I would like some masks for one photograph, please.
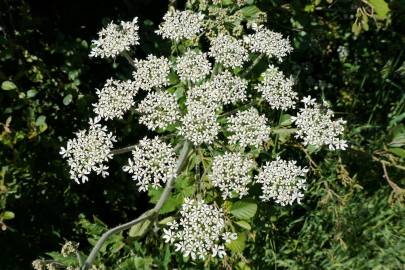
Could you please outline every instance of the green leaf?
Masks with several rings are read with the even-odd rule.
[[[65,105],[69,105],[71,103],[72,99],[72,95],[70,94],[69,94],[65,96],[63,100],[63,104]]]
[[[176,197],[170,196],[163,205],[159,212],[160,214],[164,214],[172,212],[176,210],[178,206],[180,206],[183,202],[183,198],[181,197]]]
[[[255,214],[257,210],[257,204],[252,201],[245,200],[241,200],[236,202],[232,204],[231,210],[231,214],[237,218],[242,219],[248,219],[252,218]]]
[[[389,148],[388,151],[396,155],[401,158],[405,158],[405,149],[399,148]]]
[[[243,220],[239,220],[241,221],[236,221],[235,223],[242,228],[247,230],[251,230],[251,227],[249,223]]]
[[[244,17],[249,18],[255,17],[256,15],[256,14],[260,13],[260,9],[254,5],[250,6],[247,6],[241,9],[240,11]]]
[[[9,211],[5,211],[4,213],[3,211],[2,218],[5,220],[10,220],[15,218],[15,214],[13,212]]]
[[[245,233],[240,233],[242,234],[239,234],[237,239],[231,242],[226,244],[227,248],[234,252],[235,253],[242,253],[245,247],[246,237]]]
[[[170,217],[167,217],[163,219],[158,222],[160,226],[161,225],[165,225],[170,222],[175,220],[176,219],[172,216],[168,216]]]
[[[377,20],[383,20],[387,19],[388,15],[390,11],[388,4],[383,0],[369,0],[369,2],[374,9],[374,12],[375,10]]]
[[[31,90],[27,91],[27,98],[29,98],[33,97],[38,93],[37,90],[33,89],[29,89]]]
[[[43,115],[39,116],[36,120],[35,125],[39,127],[39,129],[40,133],[44,132],[47,128],[47,125],[45,121],[46,121],[46,116]]]
[[[151,222],[151,221],[147,219],[139,223],[132,226],[129,232],[129,236],[132,237],[139,237],[143,236],[146,232]]]
[[[14,90],[18,88],[17,87],[13,82],[9,81],[3,81],[1,85],[1,88],[6,91]]]
[[[279,123],[280,122],[279,126],[288,126],[292,124],[291,117],[291,115],[287,114],[282,114],[280,118],[280,119]]]

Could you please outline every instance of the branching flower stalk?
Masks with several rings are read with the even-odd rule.
[[[89,255],[85,261],[81,269],[86,270],[90,268],[94,261],[98,252],[107,239],[112,235],[124,231],[141,222],[148,219],[151,219],[158,214],[163,205],[168,198],[173,187],[173,183],[176,177],[172,177],[167,183],[159,200],[157,204],[151,209],[147,211],[142,214],[137,218],[124,224],[115,227],[111,229],[104,233],[93,248]],[[191,146],[191,142],[185,141],[182,147],[179,158],[176,165],[176,173],[179,175],[187,161],[188,154]]]
[[[251,217],[249,212],[239,215],[229,210],[235,204],[243,205],[245,199],[261,198],[256,203],[271,203],[286,207],[304,200],[304,194],[307,187],[306,175],[309,170],[298,161],[283,157],[284,150],[280,133],[296,136],[308,156],[306,148],[328,146],[329,150],[344,150],[348,144],[342,137],[345,121],[341,119],[335,119],[333,111],[327,106],[310,97],[304,97],[301,102],[305,105],[296,109],[300,94],[294,90],[294,80],[276,67],[292,50],[289,39],[254,22],[247,22],[252,28],[242,29],[208,28],[215,12],[206,14],[189,10],[181,11],[170,9],[155,33],[172,43],[172,56],[158,56],[150,54],[144,59],[131,59],[130,49],[139,43],[137,17],[130,22],[112,23],[100,31],[98,40],[93,41],[92,57],[111,58],[122,56],[134,67],[133,76],[124,82],[110,78],[97,93],[99,100],[93,106],[96,117],[91,119],[89,129],[76,132],[76,137],[68,141],[66,147],[61,148],[61,154],[68,160],[71,178],[80,184],[88,181],[90,173],[95,172],[103,177],[109,175],[107,162],[114,156],[131,152],[132,156],[122,168],[129,174],[140,191],[147,191],[162,188],[162,193],[155,206],[135,219],[105,232],[98,241],[82,266],[82,270],[89,269],[105,241],[112,235],[123,231],[143,221],[157,217],[160,210],[169,197],[175,181],[184,176],[194,184],[191,198],[181,194],[181,202],[175,206],[178,218],[162,227],[162,237],[175,251],[192,260],[205,260],[216,257],[225,261],[228,255],[226,250],[238,237],[240,224],[245,224]],[[114,150],[116,136],[108,131],[107,121],[124,118],[128,114],[138,116],[138,122],[146,126],[155,135],[153,139],[147,136],[134,145]],[[203,36],[210,40],[211,47],[205,52],[199,42]],[[262,60],[269,64],[261,74],[254,74],[255,69]],[[139,91],[148,92],[143,101],[135,101]],[[260,193],[252,195],[254,185],[262,187]],[[288,118],[290,123],[281,125],[281,117]],[[271,155],[267,152],[269,144],[273,147]],[[179,148],[175,144],[181,147],[180,156],[175,158]],[[247,216],[246,220],[233,225]],[[232,8],[237,9],[236,3]]]

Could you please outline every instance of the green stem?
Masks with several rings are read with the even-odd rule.
[[[252,63],[245,71],[245,72],[241,74],[241,77],[246,77],[261,60],[264,56],[264,54],[260,54]]]

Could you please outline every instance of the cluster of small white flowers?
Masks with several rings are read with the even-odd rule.
[[[139,122],[147,126],[151,130],[155,130],[159,128],[163,129],[167,127],[168,125],[173,124],[180,118],[180,111],[176,100],[176,96],[167,92],[161,91],[153,92],[147,94],[146,98],[141,101],[136,110],[142,114],[139,119]]]
[[[138,84],[141,89],[148,91],[155,87],[166,86],[169,82],[168,76],[170,72],[170,63],[168,59],[164,57],[157,57],[153,55],[148,55],[146,60],[134,60],[136,71],[133,72],[133,75]]]
[[[206,53],[202,53],[198,51],[195,51],[188,49],[183,55],[177,58],[176,69],[179,76],[182,81],[190,81],[194,83],[206,77],[211,71],[211,64],[207,58]]]
[[[295,108],[295,104],[297,99],[298,94],[294,91],[292,89],[294,83],[292,78],[285,78],[284,74],[276,67],[272,65],[270,65],[263,75],[263,82],[254,88],[259,92],[261,92],[263,97],[269,104],[272,109],[280,109],[284,111],[290,108]]]
[[[218,94],[220,93],[211,87],[211,80],[200,85],[193,86],[192,88],[187,91],[187,98],[185,104],[186,102],[187,107],[191,107],[195,104],[198,104],[203,105],[215,111],[217,109],[221,106],[220,98]]]
[[[69,140],[67,144],[66,149],[62,147],[60,153],[65,158],[67,158],[68,164],[70,167],[70,177],[78,183],[85,183],[88,179],[87,175],[92,171],[102,175],[102,177],[106,177],[108,174],[107,169],[109,167],[102,163],[105,162],[112,158],[111,150],[113,147],[113,142],[116,142],[116,138],[110,133],[108,133],[106,126],[102,126],[99,122],[101,118],[97,117],[89,121],[90,126],[88,131],[82,130],[76,133],[76,138]]]
[[[44,260],[40,259],[37,259],[32,262],[32,266],[34,270],[43,270],[45,265],[45,264]]]
[[[209,55],[210,56],[227,68],[231,68],[242,67],[245,62],[249,60],[247,51],[243,45],[243,41],[228,35],[219,34],[213,41],[210,48]]]
[[[67,241],[63,246],[61,250],[61,254],[63,257],[67,257],[72,254],[75,254],[77,252],[79,244],[71,241]]]
[[[134,148],[132,152],[132,159],[128,159],[128,165],[123,167],[124,171],[132,174],[133,180],[137,181],[137,185],[139,186],[139,191],[147,191],[150,185],[155,189],[161,186],[161,182],[164,183],[176,176],[176,157],[174,149],[168,144],[162,141],[157,137],[150,139],[145,137]]]
[[[248,194],[248,185],[253,181],[249,173],[252,169],[254,164],[253,160],[244,157],[239,153],[225,153],[224,155],[216,156],[213,161],[212,168],[212,172],[209,176],[209,178],[212,182],[214,186],[219,188],[222,193],[223,199],[231,198],[237,195],[241,198]]]
[[[122,21],[119,25],[111,22],[107,27],[102,29],[98,34],[98,40],[93,40],[92,43],[93,47],[90,53],[90,57],[100,57],[102,58],[115,57],[124,51],[130,50],[131,46],[139,44],[139,37],[138,32],[139,28],[137,24],[137,18],[135,17],[132,21],[126,22]]]
[[[259,115],[258,111],[254,108],[250,108],[249,110],[238,112],[236,116],[232,115],[227,119],[230,124],[227,130],[233,133],[232,135],[228,137],[231,144],[235,144],[239,143],[240,147],[253,146],[257,147],[269,139],[270,131],[270,127],[267,126],[267,118],[263,115]]]
[[[256,177],[256,182],[262,184],[262,190],[263,194],[259,197],[264,201],[268,201],[272,199],[283,206],[288,205],[292,205],[294,201],[300,202],[304,195],[303,195],[302,191],[306,189],[306,183],[305,176],[308,171],[308,169],[296,165],[296,161],[286,161],[277,157],[275,161],[267,162],[261,169],[259,173]]]
[[[204,143],[208,144],[212,144],[216,138],[219,132],[220,127],[217,121],[215,113],[213,109],[202,104],[197,102],[187,107],[188,111],[186,115],[181,120],[182,124],[179,128],[179,134],[189,140],[195,145],[199,145]]]
[[[283,38],[281,33],[274,32],[266,28],[261,26],[256,28],[254,34],[251,34],[244,37],[245,42],[248,46],[251,51],[265,54],[268,58],[276,57],[280,61],[289,53],[293,50],[288,39]]]
[[[348,146],[347,141],[340,138],[339,137],[343,134],[346,121],[341,119],[333,120],[334,115],[333,111],[328,108],[325,103],[326,108],[322,108],[320,104],[316,103],[316,99],[311,99],[311,96],[303,98],[304,108],[301,107],[296,117],[291,118],[293,123],[297,126],[298,130],[295,136],[297,138],[303,139],[303,145],[312,145],[317,146],[328,145],[330,150],[345,150]]]
[[[97,103],[93,104],[95,113],[102,118],[108,119],[119,118],[121,119],[126,111],[128,111],[134,104],[133,98],[138,91],[138,87],[136,82],[128,80],[129,81],[121,81],[110,79],[108,79],[103,88],[100,90],[97,89],[96,93],[99,99]]]
[[[174,244],[175,250],[183,253],[183,256],[192,258],[192,260],[199,259],[203,260],[208,256],[223,258],[226,254],[225,250],[224,243],[228,243],[237,238],[236,233],[225,232],[225,223],[223,211],[219,209],[215,206],[206,204],[203,200],[197,200],[186,198],[184,203],[180,212],[181,215],[180,222],[174,221],[167,223],[168,229],[163,229],[164,234],[163,237],[166,243]]]
[[[215,75],[213,79],[210,83],[210,87],[212,90],[212,92],[217,92],[217,95],[222,103],[225,104],[235,103],[239,101],[247,101],[247,96],[246,92],[248,85],[248,81],[237,76],[233,76],[228,70],[219,74]]]
[[[191,39],[201,32],[202,32],[203,28],[203,23],[204,15],[200,13],[195,13],[189,10],[181,11],[175,10],[171,10],[163,16],[163,22],[159,25],[159,29],[154,32],[166,39],[169,39],[177,42],[183,39]]]

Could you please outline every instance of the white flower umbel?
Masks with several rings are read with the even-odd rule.
[[[214,110],[218,109],[222,104],[219,96],[219,92],[212,88],[211,80],[200,85],[193,86],[192,88],[187,91],[187,95],[186,104],[189,108],[195,104],[201,104]]]
[[[245,62],[249,60],[247,50],[244,48],[242,40],[238,40],[232,36],[220,34],[212,41],[209,53],[208,54],[215,59],[216,62],[220,63],[227,68],[231,68],[242,67]]]
[[[263,82],[254,88],[261,93],[263,97],[269,104],[272,109],[279,109],[284,111],[290,108],[295,108],[295,104],[297,99],[297,93],[292,90],[294,83],[292,78],[285,78],[284,74],[276,67],[271,64],[268,69],[264,72],[263,77]]]
[[[180,212],[181,217],[179,221],[174,221],[167,223],[168,228],[163,230],[163,239],[175,247],[175,251],[182,253],[184,257],[191,257],[192,261],[198,259],[203,260],[209,256],[223,258],[226,254],[224,244],[236,239],[237,237],[236,233],[225,232],[225,219],[223,211],[215,206],[206,204],[202,199],[198,200],[186,198],[184,203]]]
[[[139,122],[147,126],[151,130],[155,130],[159,128],[163,129],[167,127],[168,125],[173,124],[180,118],[180,111],[176,100],[176,96],[167,92],[161,91],[151,92],[141,101],[136,110],[141,114]]]
[[[107,27],[102,29],[98,34],[98,40],[93,40],[92,43],[93,48],[90,53],[90,57],[97,57],[104,58],[115,57],[121,53],[121,52],[130,50],[131,46],[139,44],[139,37],[138,32],[139,28],[137,24],[137,16],[131,21],[127,22],[121,21],[120,24],[115,24],[111,22]]]
[[[222,194],[223,199],[232,198],[237,195],[241,198],[248,194],[248,185],[252,182],[252,178],[250,174],[249,174],[252,169],[254,164],[253,160],[244,157],[239,153],[225,153],[224,155],[216,156],[213,161],[212,168],[212,173],[208,176],[214,186],[219,188]]]
[[[122,167],[124,171],[132,174],[132,178],[136,181],[140,191],[147,191],[151,185],[154,189],[161,187],[161,183],[165,183],[170,179],[176,176],[176,157],[174,149],[168,144],[162,141],[157,137],[150,139],[145,137],[135,147],[132,153],[132,159],[128,159],[128,165]]]
[[[129,81],[121,81],[110,79],[108,79],[103,88],[100,90],[97,89],[96,93],[99,99],[97,103],[93,104],[94,108],[94,112],[101,117],[107,119],[122,118],[126,111],[127,111],[135,104],[133,99],[139,89],[136,82],[128,80]]]
[[[216,138],[219,132],[220,127],[217,121],[215,113],[213,109],[202,104],[198,102],[196,102],[187,107],[188,111],[186,115],[181,119],[182,124],[179,128],[179,134],[188,140],[189,140],[195,145],[199,145],[204,143],[208,144],[212,144]]]
[[[293,50],[288,39],[284,38],[281,33],[274,32],[262,26],[256,28],[254,34],[251,34],[244,37],[244,41],[251,51],[264,54],[269,58],[276,57],[279,61]]]
[[[260,197],[262,201],[268,201],[272,198],[277,203],[283,206],[288,205],[292,205],[296,200],[299,204],[304,195],[302,193],[306,188],[306,183],[305,176],[308,171],[308,169],[296,165],[296,161],[286,161],[277,157],[275,161],[268,162],[260,169],[259,174],[255,177],[256,182],[262,185],[262,191],[263,193]]]
[[[344,131],[344,126],[347,122],[341,119],[333,120],[334,112],[328,108],[328,106],[325,102],[324,107],[317,103],[315,99],[311,99],[311,95],[307,97],[303,98],[304,108],[301,107],[296,117],[291,118],[293,123],[297,126],[298,130],[296,133],[295,137],[302,139],[304,145],[310,145],[319,146],[328,145],[330,150],[345,150],[348,146],[347,141],[340,138]]]
[[[146,60],[134,60],[136,71],[133,72],[134,79],[138,82],[140,88],[148,91],[155,87],[159,87],[168,85],[169,81],[168,77],[170,72],[170,63],[168,59],[164,57],[157,57],[153,55],[148,55]]]
[[[211,91],[219,93],[217,95],[222,103],[225,104],[235,103],[239,101],[247,101],[247,96],[246,92],[248,84],[246,80],[241,78],[237,76],[233,76],[228,70],[219,74],[215,75],[213,79],[210,84]]]
[[[249,110],[239,112],[235,115],[237,116],[231,115],[228,119],[229,126],[228,129],[232,134],[228,138],[231,144],[239,144],[243,148],[247,146],[254,146],[259,147],[261,144],[269,139],[270,131],[270,127],[267,126],[267,118],[263,115],[259,115],[258,111],[254,108],[250,108]]]
[[[189,10],[181,11],[174,10],[174,11],[171,10],[163,16],[163,22],[159,25],[159,29],[154,32],[166,39],[169,39],[178,42],[183,39],[192,39],[204,29],[202,27],[203,23],[204,15],[200,13],[195,13]]]
[[[78,183],[82,182],[83,183],[88,180],[88,175],[92,170],[106,178],[108,174],[107,169],[109,168],[103,163],[112,158],[111,150],[113,147],[113,142],[117,142],[115,136],[108,132],[106,126],[102,126],[99,122],[101,118],[97,117],[89,121],[90,126],[88,130],[82,130],[76,133],[76,138],[68,140],[66,148],[61,148],[60,154],[65,158],[67,158],[68,164],[70,167],[70,177]]]
[[[182,81],[190,81],[194,83],[200,80],[205,78],[211,71],[211,64],[207,58],[206,53],[202,53],[198,51],[195,51],[188,49],[183,55],[177,58],[176,65],[176,69],[179,76]]]

